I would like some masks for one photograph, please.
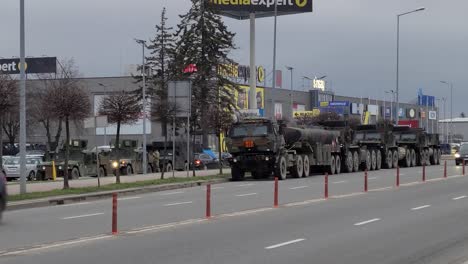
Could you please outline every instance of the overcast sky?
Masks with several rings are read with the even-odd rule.
[[[278,17],[278,51],[277,68],[285,71],[285,64],[295,67],[294,87],[299,88],[303,85],[302,76],[327,75],[333,90],[340,94],[376,98],[383,98],[386,90],[395,89],[396,41],[396,14],[426,6],[426,11],[415,13],[401,18],[400,45],[400,93],[403,102],[415,98],[418,88],[423,88],[429,94],[449,97],[449,90],[438,81],[445,80],[454,82],[454,116],[463,111],[468,112],[468,107],[465,102],[468,97],[468,15],[468,0],[315,0],[313,13]],[[150,39],[155,33],[154,25],[159,21],[162,8],[167,6],[170,25],[175,25],[179,22],[178,15],[189,10],[191,2],[187,0],[84,0],[74,1],[52,0],[30,1],[26,0],[27,56],[54,55],[61,59],[73,57],[84,76],[120,76],[124,71],[126,65],[139,63],[141,59],[141,49],[132,39],[139,38]],[[0,57],[19,56],[19,0],[0,0]],[[257,65],[262,65],[268,69],[272,68],[273,18],[257,19]],[[231,56],[241,64],[249,64],[249,22],[224,18],[230,30],[236,33],[237,50]],[[289,88],[289,73],[284,71],[285,88]]]

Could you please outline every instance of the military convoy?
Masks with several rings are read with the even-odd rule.
[[[407,167],[434,164],[439,164],[441,155],[437,134],[428,134],[421,129],[414,129],[407,127],[394,126],[390,124],[372,125],[360,125],[352,128],[344,121],[325,122],[316,127],[308,128],[289,127],[281,123],[264,118],[256,117],[248,117],[232,125],[225,143],[233,157],[230,161],[233,180],[243,180],[246,172],[250,172],[253,178],[266,178],[273,175],[285,180],[288,173],[293,177],[307,177],[312,170],[324,171],[330,174],[338,174],[342,172],[355,172],[361,170],[378,170],[382,168],[395,168],[399,166]]]
[[[131,175],[137,173],[143,172],[142,159],[142,150],[138,148],[138,142],[134,140],[122,140],[120,145],[120,154],[118,159],[115,148],[111,146],[103,146],[91,149],[87,149],[87,140],[71,140],[69,151],[69,157],[68,168],[70,179],[77,179],[86,176],[97,176],[104,177],[110,175],[115,175],[117,168],[122,175]],[[49,180],[53,178],[53,161],[54,161],[57,177],[63,177],[66,170],[64,165],[65,155],[65,151],[62,147],[52,160],[41,163],[37,166],[37,171],[36,180]],[[147,167],[148,172],[154,171],[150,162],[148,162]],[[96,154],[99,158],[99,168],[97,165],[98,160]]]

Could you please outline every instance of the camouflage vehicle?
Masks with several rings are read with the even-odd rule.
[[[327,130],[320,127],[308,128],[304,129],[286,126],[265,118],[255,117],[243,119],[232,126],[226,139],[226,143],[232,156],[230,160],[232,177],[233,180],[243,180],[246,172],[251,172],[253,178],[265,178],[273,175],[281,179],[286,179],[288,171],[294,177],[305,177],[309,175],[311,169],[324,169],[333,173],[337,173],[337,165],[341,169],[340,148],[337,142],[340,132],[333,130]]]
[[[103,171],[103,175],[105,176],[111,173],[115,175],[117,167],[120,171],[121,175],[129,175],[141,173],[143,172],[142,162],[143,160],[143,152],[141,148],[138,148],[138,141],[134,140],[122,140],[120,146],[120,155],[118,156],[116,151],[114,147],[109,147],[104,151],[100,151],[100,161],[101,167]],[[147,172],[151,173],[154,171],[149,157],[147,157]],[[120,160],[120,163],[117,161]]]
[[[395,136],[399,151],[400,164],[405,167],[409,167],[425,165],[433,165],[440,164],[441,152],[440,148],[439,135],[437,134],[429,134],[420,128],[412,128],[404,126],[398,126],[400,127],[395,127],[393,132]]]

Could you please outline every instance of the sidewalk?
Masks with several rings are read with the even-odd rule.
[[[41,192],[54,190],[63,188],[63,180],[64,179],[60,178],[56,181],[34,182],[27,182],[27,193],[36,192]],[[127,176],[121,176],[120,178],[122,183],[126,183],[157,179],[161,179],[161,173],[155,173],[151,174],[142,174]],[[86,179],[74,180],[69,181],[70,188],[86,187],[97,186],[98,182],[97,178],[84,178]],[[214,170],[200,170],[196,171],[196,176],[213,176],[219,174],[219,169]],[[18,182],[16,182],[7,186],[9,195],[20,194],[20,186]],[[109,176],[100,179],[101,183],[101,186],[115,183],[115,176]],[[176,171],[174,174],[174,177],[181,178],[187,177],[187,171]],[[173,178],[173,173],[169,172],[164,174],[164,178]],[[223,174],[230,174],[230,168],[223,168]],[[189,177],[193,177],[193,173],[191,170],[189,173]]]

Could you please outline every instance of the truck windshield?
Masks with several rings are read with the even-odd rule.
[[[245,124],[237,126],[236,126],[231,129],[230,134],[231,137],[238,137],[257,136],[264,136],[268,135],[269,128],[267,125],[263,124]]]
[[[468,155],[468,144],[462,144],[460,148],[460,154],[466,155],[467,153]]]
[[[400,137],[401,140],[416,140],[416,135],[414,134],[402,134]]]

